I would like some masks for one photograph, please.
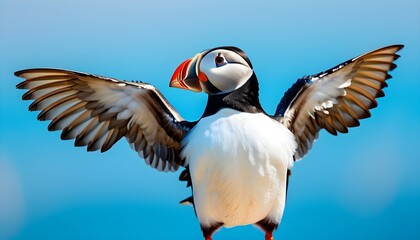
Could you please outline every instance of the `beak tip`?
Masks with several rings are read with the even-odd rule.
[[[198,56],[197,54],[196,56],[185,61],[180,64],[175,71],[170,81],[170,82],[169,86],[172,87],[184,89],[194,91],[194,92],[198,92],[202,91],[196,71],[196,67]]]
[[[175,79],[171,79],[170,84],[169,82],[169,87],[171,87],[180,88],[181,86],[177,80]]]

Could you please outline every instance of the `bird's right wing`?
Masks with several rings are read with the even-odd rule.
[[[387,86],[386,80],[392,77],[387,73],[396,67],[393,62],[400,56],[396,54],[404,45],[392,45],[370,52],[349,60],[337,66],[319,74],[302,78],[297,81],[285,94],[276,110],[275,117],[292,131],[296,138],[298,146],[295,156],[296,160],[300,159],[308,152],[321,129],[325,129],[333,135],[337,135],[337,132],[347,133],[349,127],[354,127],[359,125],[359,120],[365,118],[370,117],[370,109],[377,106],[376,98],[383,97],[384,93],[382,89]]]
[[[75,139],[75,146],[87,146],[87,151],[95,151],[99,149],[103,152],[109,150],[120,138],[125,137],[133,149],[145,160],[147,164],[160,171],[175,171],[180,166],[186,166],[185,160],[180,158],[180,142],[189,128],[180,116],[158,90],[150,84],[130,82],[83,73],[57,69],[29,69],[16,72],[15,75],[25,79],[16,88],[29,90],[22,96],[23,100],[34,100],[28,110],[35,111],[41,110],[38,119],[42,121],[47,120],[52,120],[48,127],[49,131],[62,130],[61,139]]]

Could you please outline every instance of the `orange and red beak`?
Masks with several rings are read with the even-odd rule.
[[[170,87],[174,87],[193,91],[198,92],[203,91],[201,86],[200,81],[205,82],[208,80],[205,74],[199,71],[199,62],[201,59],[201,54],[197,54],[192,58],[185,61],[178,66],[173,75],[170,81]]]

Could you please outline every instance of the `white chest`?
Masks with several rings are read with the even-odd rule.
[[[287,169],[293,165],[293,156],[296,146],[293,134],[287,128],[263,114],[242,113],[231,109],[222,109],[215,115],[201,119],[183,142],[184,146],[182,153],[189,163],[193,186],[193,193],[198,219],[202,225],[209,225],[215,222],[221,222],[228,226],[251,224],[271,215],[279,220],[283,211],[285,192],[286,177]]]

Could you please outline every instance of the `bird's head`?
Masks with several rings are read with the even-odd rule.
[[[174,73],[170,82],[170,86],[194,91],[197,92],[203,91],[208,94],[212,95],[231,92],[239,88],[247,82],[253,74],[253,70],[252,65],[245,53],[241,49],[234,47],[219,47],[204,51],[181,63]]]

